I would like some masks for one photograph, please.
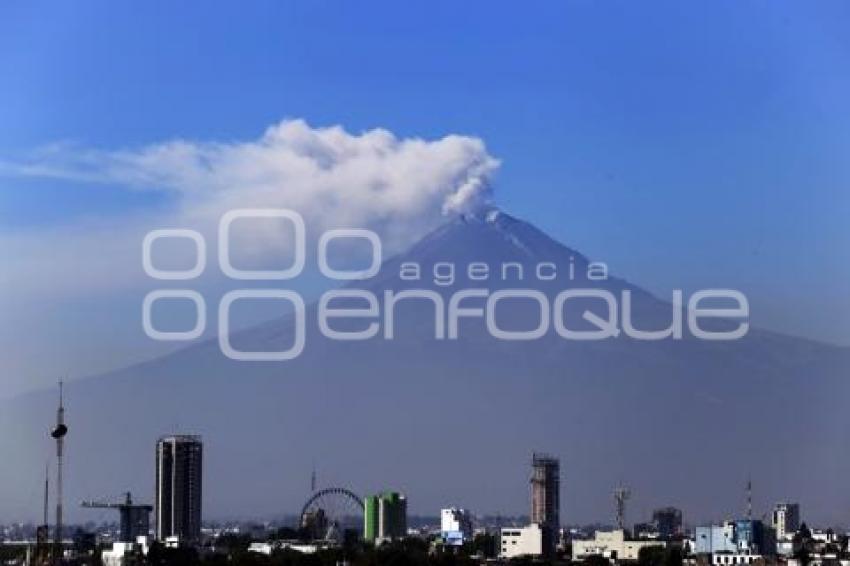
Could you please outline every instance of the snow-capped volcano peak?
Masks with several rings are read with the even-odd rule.
[[[483,206],[471,212],[464,213],[462,216],[467,221],[474,221],[483,222],[489,224],[493,224],[497,223],[501,216],[505,216],[505,213],[495,206],[491,205]]]
[[[473,222],[492,223],[496,221],[500,216],[504,214],[499,208],[491,204],[485,204],[457,214],[457,218],[459,218],[465,222]]]
[[[517,259],[516,254],[526,259],[536,259],[548,261],[571,256],[577,261],[584,262],[588,261],[583,255],[554,240],[544,232],[524,220],[515,217],[494,205],[490,204],[456,216],[426,236],[410,250],[415,255],[424,250],[439,250],[439,255],[452,255],[464,250],[473,256],[485,257],[494,259],[507,258]]]

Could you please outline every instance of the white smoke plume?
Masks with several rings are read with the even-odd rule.
[[[0,165],[0,172],[106,184],[134,189],[172,192],[177,198],[178,216],[182,222],[208,227],[228,210],[238,208],[280,207],[294,209],[303,215],[309,232],[317,233],[332,227],[370,228],[379,233],[388,249],[398,251],[440,223],[445,215],[474,211],[491,200],[491,178],[499,162],[488,153],[481,139],[453,134],[433,141],[416,138],[400,139],[385,129],[375,129],[354,135],[340,126],[314,128],[302,120],[285,120],[268,128],[258,140],[235,142],[166,141],[135,150],[104,151],[58,146],[37,153],[29,161]]]
[[[18,382],[0,384],[0,395],[33,386],[33,372],[53,380],[55,376],[93,374],[160,354],[165,346],[145,338],[140,328],[140,298],[163,283],[149,279],[141,268],[142,239],[151,229],[188,228],[200,231],[208,244],[207,267],[202,278],[185,284],[213,298],[233,286],[222,278],[216,258],[217,224],[226,211],[239,208],[290,208],[304,215],[309,255],[321,233],[330,228],[369,228],[380,235],[385,258],[403,249],[446,220],[446,215],[470,212],[490,201],[491,177],[499,166],[479,138],[453,135],[433,140],[397,137],[381,128],[354,135],[341,127],[315,128],[298,119],[272,125],[259,139],[231,142],[166,141],[135,149],[95,149],[57,143],[13,160],[0,158],[0,181],[8,191],[28,189],[14,186],[21,177],[45,178],[79,193],[83,203],[98,196],[88,188],[98,184],[109,191],[156,191],[165,196],[155,207],[137,206],[69,218],[52,226],[0,230],[0,255],[5,259],[0,275],[0,336],[8,353],[0,367],[6,376],[22,376]],[[234,263],[244,268],[273,269],[288,264],[290,232],[263,220],[234,223]],[[193,265],[193,247],[170,240],[155,251],[157,265],[173,269]],[[310,286],[316,282],[306,276],[290,283]],[[43,356],[44,344],[50,344],[51,356]]]

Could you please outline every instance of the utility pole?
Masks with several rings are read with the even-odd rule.
[[[43,525],[48,525],[48,515],[49,487],[49,462],[45,466],[44,496],[43,503]]]
[[[36,544],[34,561],[30,563],[40,566],[45,566],[50,563],[50,557],[51,553],[49,535],[49,460],[45,465],[44,491],[43,508],[43,522],[36,528]]]

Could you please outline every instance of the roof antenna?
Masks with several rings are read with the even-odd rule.
[[[315,462],[314,460],[311,475],[311,493],[315,493],[316,492],[317,482],[317,476],[316,471]]]

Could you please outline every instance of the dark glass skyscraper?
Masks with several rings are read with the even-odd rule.
[[[682,533],[683,522],[681,510],[674,507],[666,507],[653,510],[652,521],[661,539],[668,540],[680,536]]]
[[[554,553],[560,528],[560,467],[558,459],[548,455],[535,453],[532,460],[531,491],[531,522],[540,525],[543,532],[543,553],[550,556]]]
[[[181,543],[195,543],[200,539],[201,525],[202,468],[202,443],[199,436],[177,435],[160,438],[156,449],[156,498],[155,502],[156,532],[157,539],[164,540],[170,537],[178,537]]]

